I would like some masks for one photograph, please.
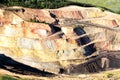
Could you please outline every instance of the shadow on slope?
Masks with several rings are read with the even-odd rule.
[[[52,73],[50,73],[43,70],[44,71],[40,70],[39,70],[35,68],[29,66],[18,62],[9,57],[5,56],[7,55],[1,54],[0,55],[0,68],[3,69],[7,70],[11,72],[17,73],[25,75],[29,75],[42,76],[50,76],[48,77],[52,76],[56,76]]]

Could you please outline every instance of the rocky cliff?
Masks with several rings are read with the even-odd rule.
[[[80,38],[80,35],[78,35],[74,32],[74,28],[76,27],[80,27],[84,30],[85,34],[89,36],[91,40],[92,43],[95,43],[94,46],[97,50],[120,50],[119,45],[119,35],[120,35],[119,31],[120,19],[120,15],[118,14],[112,13],[108,11],[103,11],[100,9],[92,7],[87,8],[83,7],[75,6],[67,6],[69,7],[64,7],[56,9],[33,9],[21,7],[15,7],[1,8],[0,11],[0,53],[10,57],[16,61],[23,63],[32,67],[33,67],[37,68],[41,70],[44,69],[47,71],[54,72],[52,73],[57,73],[59,72],[59,68],[64,67],[72,63],[76,63],[74,64],[80,63],[80,61],[71,61],[77,59],[82,59],[84,58],[83,54],[85,53],[85,49],[83,48],[87,45],[86,44],[82,45],[78,45],[78,43],[76,40]],[[99,25],[100,26],[90,25],[80,24],[79,22],[82,22]],[[67,60],[72,60],[68,63]]]

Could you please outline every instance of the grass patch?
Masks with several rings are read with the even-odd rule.
[[[112,75],[114,74],[110,73],[108,75],[107,73],[107,78],[110,78],[114,76]]]
[[[2,75],[4,76],[0,76],[0,80],[18,80],[18,79],[8,75]]]
[[[116,13],[120,13],[120,8],[119,10],[120,6],[120,0],[67,0],[72,2],[75,3],[80,4],[84,4],[85,6],[90,5],[97,7],[100,7],[111,11]]]

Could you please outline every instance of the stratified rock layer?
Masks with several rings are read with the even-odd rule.
[[[64,61],[75,59],[79,59],[83,58],[83,56],[84,50],[78,46],[75,40],[74,41],[74,37],[77,37],[73,30],[72,26],[61,27],[62,32],[64,33],[68,40],[68,43],[65,38],[59,38],[59,36],[49,39],[49,35],[50,36],[55,33],[54,32],[53,28],[48,24],[61,24],[60,20],[63,19],[73,19],[85,21],[89,21],[92,23],[98,24],[105,25],[112,28],[116,27],[119,28],[120,22],[120,15],[112,13],[107,11],[103,11],[97,8],[87,8],[76,6],[67,6],[69,7],[65,7],[57,9],[32,9],[20,7],[19,9],[22,9],[19,11],[14,11],[16,10],[11,11],[8,9],[9,10],[0,9],[0,50],[1,54],[5,54],[5,55],[10,57],[17,61],[36,68],[40,69],[44,69],[51,72],[56,73],[58,73],[61,66],[67,66],[67,64],[71,64],[71,62],[68,63]],[[96,48],[98,48],[106,50],[120,50],[119,45],[120,40],[119,37],[120,33],[104,29],[105,28],[96,28],[92,26],[88,26],[90,27],[85,27],[84,30],[88,33],[92,34],[96,32],[100,32],[100,34],[96,35],[95,34],[93,39],[96,39],[100,41],[95,43]],[[12,7],[9,9],[16,9],[16,7]],[[81,49],[79,50],[73,50],[77,48]],[[65,23],[64,20],[63,23]]]

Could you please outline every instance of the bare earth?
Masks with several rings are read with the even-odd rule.
[[[90,74],[81,74],[67,75],[61,74],[63,75],[59,75],[55,77],[40,77],[38,76],[24,75],[12,73],[8,71],[0,69],[0,76],[7,75],[11,76],[18,79],[31,80],[120,80],[120,69],[112,70],[98,73]]]

